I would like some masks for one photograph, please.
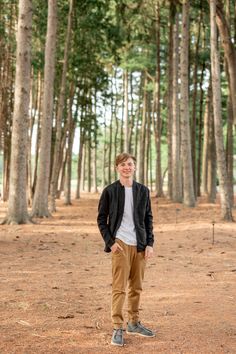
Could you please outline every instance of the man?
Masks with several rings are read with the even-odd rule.
[[[99,203],[97,220],[99,229],[105,242],[105,252],[112,252],[112,307],[111,311],[113,324],[114,328],[112,337],[111,344],[120,346],[124,346],[123,331],[123,307],[125,299],[127,283],[129,285],[128,290],[128,321],[126,331],[127,334],[137,334],[142,336],[151,337],[155,336],[153,332],[142,325],[139,320],[139,311],[140,297],[142,289],[142,284],[146,262],[153,255],[153,245],[154,241],[153,230],[152,215],[149,192],[147,187],[133,180],[136,160],[135,157],[127,153],[122,153],[115,158],[116,169],[119,175],[119,180],[106,187],[103,191]]]

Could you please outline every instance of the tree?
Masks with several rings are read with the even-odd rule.
[[[42,114],[41,133],[39,163],[39,170],[31,215],[38,217],[47,217],[51,215],[48,209],[48,194],[49,186],[50,168],[51,146],[52,125],[53,107],[54,80],[55,66],[56,37],[57,19],[57,0],[48,0],[48,18],[45,53],[44,85]]]
[[[183,0],[182,25],[182,34],[181,57],[181,149],[183,165],[183,182],[184,200],[184,204],[190,207],[195,206],[195,198],[193,184],[192,158],[191,155],[190,129],[189,122],[189,99],[188,72],[189,40],[189,9],[190,5],[188,0]]]
[[[223,48],[224,48],[224,51],[228,68],[229,89],[231,98],[234,121],[234,124],[236,124],[236,52],[235,45],[231,39],[230,30],[224,11],[223,4],[221,0],[216,0],[216,21],[219,31]]]
[[[181,177],[182,166],[180,156],[180,122],[178,101],[179,89],[178,81],[178,77],[179,69],[178,71],[179,63],[179,13],[172,10],[172,16],[174,17],[173,34],[173,53],[172,62],[173,86],[171,91],[172,95],[172,125],[171,129],[172,137],[171,141],[172,153],[172,164],[171,162],[172,170],[172,200],[175,202],[182,202],[182,175]]]
[[[215,130],[216,152],[217,160],[217,167],[219,179],[220,187],[221,207],[221,211],[223,219],[229,221],[233,220],[230,200],[228,190],[228,180],[225,157],[225,152],[223,138],[222,120],[221,113],[221,95],[220,74],[219,55],[217,47],[217,40],[216,17],[216,0],[210,0],[210,15],[211,37],[211,63],[212,83],[213,105],[214,118]]]
[[[63,67],[61,81],[60,92],[56,122],[56,140],[54,150],[52,173],[50,185],[50,211],[52,212],[56,211],[55,201],[57,190],[57,185],[60,167],[59,160],[60,156],[61,138],[62,120],[65,102],[66,90],[66,76],[68,64],[69,48],[71,35],[72,21],[73,0],[70,0],[70,4],[68,18],[67,30],[65,42],[64,54]]]
[[[11,147],[10,180],[10,186],[8,208],[7,215],[3,223],[14,224],[21,224],[30,222],[27,207],[26,189],[27,183],[27,175],[26,171],[27,159],[28,125],[28,116],[30,93],[30,80],[31,58],[31,42],[32,20],[32,0],[19,0],[19,9],[17,31],[17,42],[16,65],[15,90],[12,134]]]

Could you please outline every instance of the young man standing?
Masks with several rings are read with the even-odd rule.
[[[152,215],[149,192],[147,187],[133,180],[136,160],[135,157],[127,153],[122,153],[116,157],[116,168],[119,175],[119,180],[106,187],[103,191],[99,202],[97,223],[100,231],[105,243],[105,252],[112,252],[112,307],[111,312],[114,331],[113,332],[111,344],[120,346],[124,346],[123,331],[123,308],[126,292],[126,287],[128,283],[128,321],[126,331],[127,334],[137,334],[142,336],[151,337],[155,336],[153,332],[142,325],[139,320],[139,312],[140,298],[145,267],[147,259],[151,257],[153,253],[153,243],[154,243]]]

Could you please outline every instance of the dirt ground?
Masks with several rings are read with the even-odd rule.
[[[120,353],[211,354],[236,353],[236,223],[225,223],[221,221],[219,205],[207,204],[202,198],[198,203],[198,207],[190,209],[161,199],[152,198],[156,242],[154,257],[147,263],[141,307],[141,321],[156,332],[156,337],[152,339],[125,335],[126,344],[124,348],[117,348],[110,345],[112,327],[110,317],[111,271],[111,256],[103,251],[103,241],[97,229],[96,220],[98,195],[83,195],[81,200],[73,201],[73,205],[69,207],[64,206],[62,201],[58,202],[58,210],[51,219],[38,220],[36,225],[0,226],[0,274],[1,278],[0,297],[0,353],[35,354]],[[4,215],[6,206],[1,203],[0,210],[0,217]],[[213,243],[213,221],[215,222]],[[233,215],[236,221],[236,209]]]

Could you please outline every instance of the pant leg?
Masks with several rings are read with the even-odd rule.
[[[133,323],[137,323],[139,320],[139,314],[140,298],[142,290],[142,283],[144,278],[145,266],[146,268],[145,252],[137,252],[136,247],[134,251],[133,249],[132,262],[130,272],[129,282],[128,297],[128,314],[129,322]]]
[[[114,328],[122,328],[124,320],[123,313],[123,308],[125,300],[126,290],[128,280],[130,271],[129,256],[129,246],[125,244],[119,240],[115,241],[120,244],[124,251],[115,252],[117,253],[112,253],[112,298],[111,315]]]

